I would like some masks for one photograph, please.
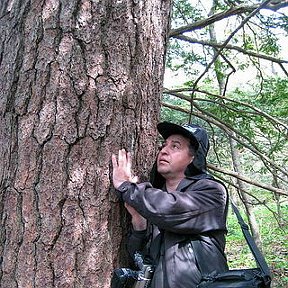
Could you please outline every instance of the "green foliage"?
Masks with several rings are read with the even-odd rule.
[[[287,122],[288,112],[288,96],[287,98],[288,92],[288,79],[286,78],[283,79],[278,77],[274,78],[270,77],[264,80],[262,84],[262,88],[260,96],[256,99],[254,103],[259,107],[264,107],[267,113],[280,118]]]
[[[288,279],[287,275],[288,269],[288,223],[286,219],[288,218],[288,203],[283,203],[281,209],[283,216],[282,221],[279,224],[279,219],[276,219],[274,215],[265,208],[260,206],[254,211],[259,224],[262,241],[262,250],[269,267],[270,267],[274,282],[273,287],[279,288],[288,286]],[[230,212],[228,218],[228,230],[226,250],[229,266],[231,269],[240,267],[247,268],[256,267],[254,259],[245,240],[235,215]],[[272,209],[276,209],[275,205],[270,205]],[[240,214],[244,215],[244,211]]]
[[[252,37],[248,35],[248,37],[247,35],[244,39],[243,48],[246,50],[253,50],[255,48],[255,44],[253,39],[252,41]]]
[[[262,42],[260,45],[260,51],[268,55],[277,55],[279,52],[279,45],[277,45],[277,37],[274,35],[263,35],[262,38],[263,41]]]
[[[169,44],[169,49],[167,53],[166,63],[167,67],[171,69],[173,71],[177,71],[181,69],[186,73],[187,77],[189,77],[189,75],[197,75],[199,72],[199,67],[189,65],[192,63],[196,63],[195,62],[204,64],[204,60],[202,56],[194,52],[191,48],[189,44],[185,44],[179,45],[179,42],[172,39]]]
[[[287,72],[286,61],[280,68],[279,61],[267,60],[261,58],[263,54],[281,59],[281,37],[287,37],[288,28],[288,17],[282,11],[274,11],[265,9],[250,19],[231,39],[228,46],[223,49],[211,66],[213,58],[227,38],[247,16],[248,10],[241,14],[232,16],[215,23],[213,27],[205,26],[183,34],[191,38],[191,42],[177,39],[171,39],[167,55],[167,66],[173,71],[181,72],[186,75],[186,79],[181,78],[182,96],[190,97],[194,88],[192,110],[189,102],[171,95],[167,92],[163,99],[164,103],[171,105],[174,109],[162,106],[161,119],[181,124],[187,122],[192,111],[192,123],[198,123],[207,129],[209,135],[211,146],[207,162],[216,165],[227,171],[231,171],[232,161],[230,139],[235,137],[233,147],[237,154],[241,175],[255,182],[285,189],[287,185],[287,174],[282,171],[287,170],[288,152],[287,132],[288,100],[288,81],[283,69]],[[274,209],[275,195],[267,190],[261,190],[256,186],[247,184],[244,189],[252,195],[251,200],[256,206],[256,216],[260,226],[260,231],[263,243],[263,250],[275,278],[275,287],[288,287],[288,271],[287,222],[280,223],[269,210],[259,203],[268,203]],[[174,1],[175,7],[173,11],[172,27],[176,28],[202,20],[203,24],[211,11],[215,13],[229,11],[239,5],[247,7],[251,5],[259,5],[260,1],[194,1]],[[227,251],[230,267],[253,267],[254,261],[234,216],[229,218],[229,230]],[[236,79],[236,84],[228,78],[230,71],[243,72],[236,75],[243,75],[243,79]],[[288,219],[288,205],[282,203],[283,218]],[[229,79],[228,85],[223,98],[222,96],[225,79]],[[176,82],[173,88],[180,90],[179,86]],[[231,179],[224,180],[231,183]]]
[[[263,15],[263,13],[259,13],[258,17],[261,23],[265,23],[266,29],[266,33],[267,31],[271,31],[271,33],[273,33],[273,29],[277,30],[279,33],[280,29],[283,29],[287,34],[288,30],[288,16],[284,13],[266,15]]]
[[[202,9],[199,9],[199,7],[195,7],[191,5],[191,1],[187,0],[177,0],[179,1],[174,1],[173,8],[173,12],[172,19],[173,17],[172,28],[174,26],[178,27],[180,25],[185,25],[188,23],[194,22],[200,20],[202,17]]]

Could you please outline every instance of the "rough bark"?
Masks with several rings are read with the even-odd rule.
[[[155,155],[156,127],[159,112],[170,4],[169,0],[132,1],[44,0],[35,1],[1,0],[0,5],[0,168],[0,215],[1,219],[0,244],[0,286],[9,288],[20,287],[78,287],[109,287],[111,273],[114,267],[120,265],[123,254],[121,243],[126,228],[126,214],[111,190],[110,158],[121,146],[135,152],[136,172],[146,177]]]

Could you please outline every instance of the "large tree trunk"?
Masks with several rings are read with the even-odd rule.
[[[166,39],[170,7],[170,1],[158,0],[143,1],[127,0],[96,1],[80,0],[59,0],[15,1],[1,0],[0,5],[0,178],[0,209],[1,223],[0,246],[0,286],[5,288],[22,287],[77,287],[109,287],[111,272],[115,266],[120,265],[121,245],[125,223],[121,206],[111,191],[110,158],[121,146],[135,152],[136,170],[146,177],[155,155],[156,125],[158,117],[164,65]]]

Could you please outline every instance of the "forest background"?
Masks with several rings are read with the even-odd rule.
[[[179,123],[192,122],[206,127],[212,139],[211,150],[209,156],[209,171],[226,183],[233,199],[242,208],[255,240],[263,252],[270,266],[274,279],[274,287],[288,287],[288,232],[287,219],[288,213],[287,190],[288,132],[287,123],[288,109],[287,50],[288,14],[287,3],[274,2],[266,6],[262,1],[262,9],[256,12],[252,7],[261,2],[253,1],[186,1],[174,1],[174,4],[166,71],[164,82],[165,87],[161,117],[165,120]],[[230,212],[227,252],[230,267],[252,267],[255,262],[245,241],[234,215]],[[234,3],[242,4],[235,8]]]
[[[117,198],[111,185],[111,154],[124,147],[132,152],[135,173],[146,181],[157,153],[158,142],[156,126],[160,119],[181,123],[192,122],[204,126],[210,135],[209,172],[226,183],[231,196],[241,209],[256,241],[266,258],[273,275],[273,287],[287,287],[287,175],[287,136],[287,96],[288,90],[287,73],[287,0],[254,1],[116,0],[1,0],[0,6],[0,287],[11,288],[71,288],[109,288],[112,270],[128,264],[125,240],[130,218],[122,204]],[[227,254],[231,268],[255,266],[233,215],[229,218]]]

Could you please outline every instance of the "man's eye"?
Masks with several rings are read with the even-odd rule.
[[[172,147],[174,150],[178,150],[180,148],[179,145],[175,144],[173,144]]]

